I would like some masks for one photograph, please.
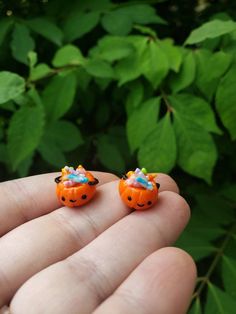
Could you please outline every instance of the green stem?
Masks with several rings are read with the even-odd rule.
[[[211,276],[215,269],[219,261],[222,256],[227,245],[231,237],[235,230],[236,226],[236,222],[235,222],[226,234],[226,235],[212,262],[205,276],[199,278],[197,282],[198,284],[198,281],[201,281],[201,283],[195,293],[193,294],[192,299],[197,298],[199,298],[201,293],[205,286],[209,281]]]

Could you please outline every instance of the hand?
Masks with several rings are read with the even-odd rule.
[[[147,314],[151,313],[166,314],[184,314],[188,307],[195,281],[196,272],[194,263],[188,254],[177,248],[169,247],[179,236],[189,219],[189,207],[184,199],[179,195],[176,183],[167,175],[159,174],[158,178],[161,186],[158,203],[150,209],[142,212],[133,212],[121,202],[117,188],[118,178],[111,174],[93,172],[101,183],[93,200],[83,207],[73,209],[60,206],[56,198],[54,178],[59,174],[47,174],[10,181],[0,184],[0,265],[0,308],[10,302],[9,310],[11,314],[106,314]]]

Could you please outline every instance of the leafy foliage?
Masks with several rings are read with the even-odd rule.
[[[26,0],[19,4],[0,2],[3,12],[0,21],[0,153],[1,179],[48,171],[57,170],[67,163],[73,165],[84,163],[86,167],[121,173],[138,165],[154,172],[170,172],[176,178],[193,207],[192,219],[182,236],[176,244],[189,252],[195,259],[199,268],[199,276],[189,313],[234,313],[235,305],[236,229],[236,192],[235,181],[236,97],[235,55],[236,47],[236,7],[228,3],[229,8],[220,1],[213,4],[209,1],[196,2],[195,6],[189,2],[163,0],[150,4],[145,1],[129,1],[120,3],[108,0],[72,1],[56,0],[32,2]]]

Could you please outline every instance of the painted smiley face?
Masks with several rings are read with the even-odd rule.
[[[66,187],[61,180],[60,177],[56,178],[55,180],[57,184],[56,187],[56,193],[59,200],[64,206],[71,207],[76,207],[81,206],[89,202],[93,197],[96,192],[96,184],[98,184],[98,180],[97,179],[93,177],[91,173],[87,172],[86,175],[89,180],[88,183],[78,184],[74,186],[70,187]]]
[[[149,190],[142,188],[132,187],[127,185],[124,179],[121,179],[119,185],[119,190],[121,198],[123,201],[127,206],[136,210],[145,210],[149,208],[154,204],[155,204],[158,198],[158,191],[159,185],[154,183],[153,184],[153,190]]]

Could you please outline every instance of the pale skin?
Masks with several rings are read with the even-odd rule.
[[[187,311],[195,284],[196,270],[193,260],[186,252],[171,246],[179,236],[189,220],[190,212],[188,204],[179,194],[179,190],[174,180],[165,174],[157,175],[160,186],[159,200],[151,209],[141,212],[132,212],[120,199],[117,188],[118,178],[110,173],[92,172],[100,181],[95,198],[85,206],[73,209],[61,206],[56,197],[54,178],[60,174],[46,174],[0,183],[0,309],[0,313],[23,314],[89,314],[183,314]]]

